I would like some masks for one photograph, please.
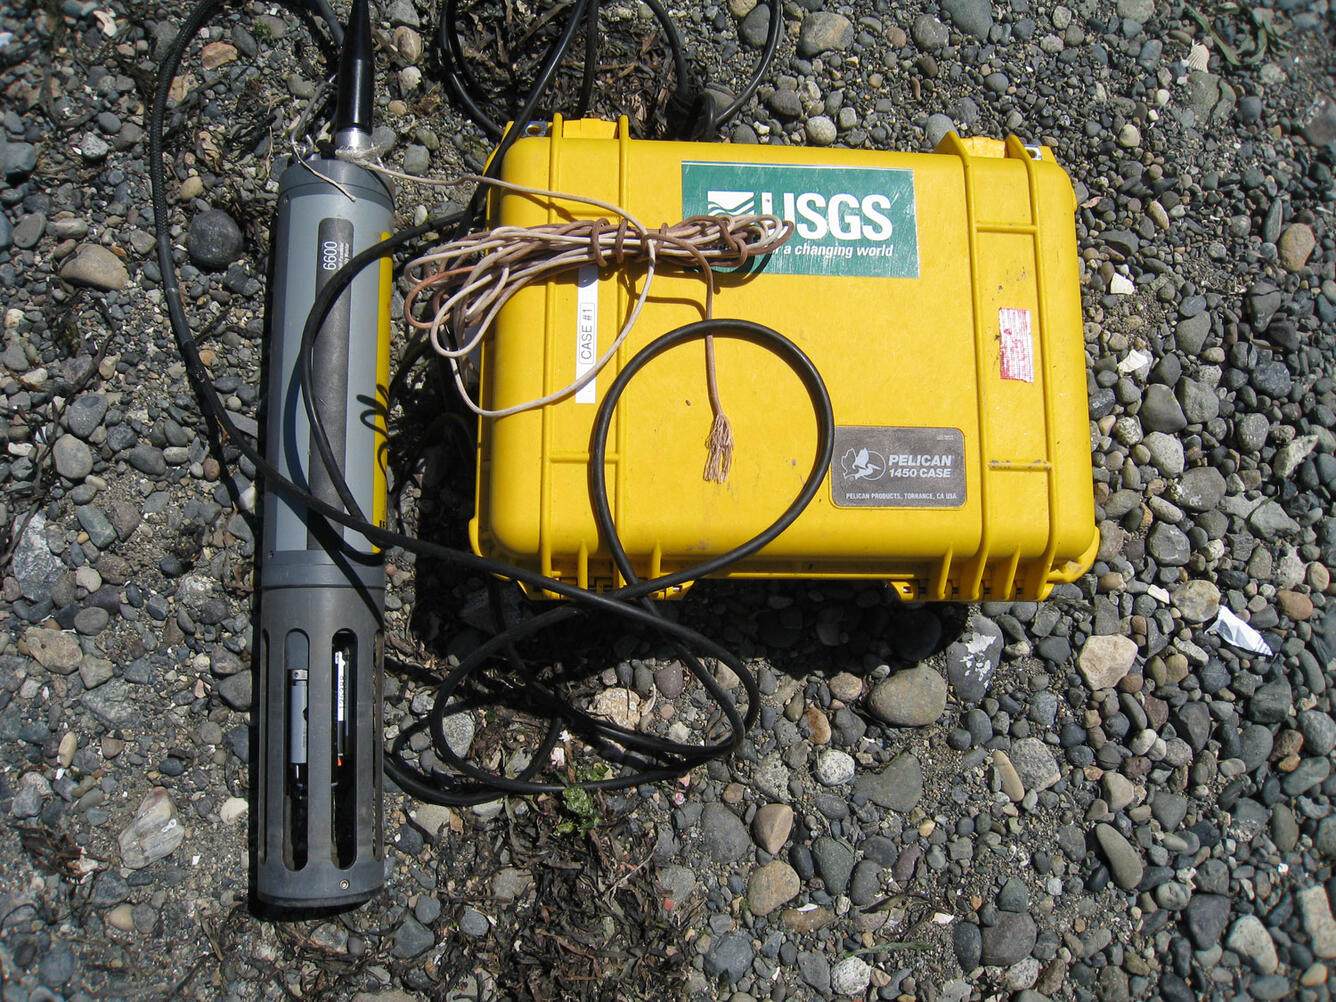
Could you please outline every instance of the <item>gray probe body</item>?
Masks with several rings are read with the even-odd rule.
[[[292,908],[330,907],[360,903],[377,893],[384,883],[384,839],[382,809],[382,703],[384,567],[380,553],[360,534],[328,522],[275,489],[264,492],[258,643],[260,668],[256,893],[267,904]],[[393,230],[393,203],[388,187],[372,172],[339,159],[322,159],[290,167],[281,178],[273,246],[266,429],[267,456],[289,478],[335,506],[341,504],[314,444],[301,392],[300,346],[304,324],[318,289],[353,255],[380,241]],[[313,347],[314,396],[342,474],[365,514],[383,524],[386,488],[384,427],[389,376],[389,261],[362,270],[332,308]]]

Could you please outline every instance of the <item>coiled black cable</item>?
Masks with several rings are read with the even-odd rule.
[[[563,581],[377,526],[364,518],[332,453],[318,410],[312,409],[319,450],[346,510],[327,502],[283,476],[239,429],[211,383],[190,329],[172,254],[164,156],[164,132],[170,84],[192,39],[223,5],[225,0],[200,0],[187,16],[163,59],[149,119],[150,177],[157,257],[171,328],[202,409],[261,474],[267,489],[281,490],[313,514],[354,530],[381,547],[396,547],[480,573],[519,582],[573,600],[502,630],[441,681],[428,721],[435,753],[465,778],[429,775],[402,760],[409,731],[400,734],[386,759],[386,771],[406,792],[429,802],[458,805],[478,804],[505,794],[556,792],[570,784],[535,780],[563,724],[595,740],[614,743],[636,754],[644,764],[621,775],[576,784],[589,789],[618,789],[674,777],[710,758],[735,751],[758,714],[760,697],[754,678],[737,656],[696,631],[659,615],[648,596],[655,592],[715,574],[763,549],[798,517],[819,489],[833,456],[834,419],[829,396],[814,365],[796,345],[771,328],[741,320],[711,320],[690,324],[657,338],[620,371],[599,409],[590,448],[591,501],[601,534],[627,584],[611,593],[590,592]],[[605,493],[604,462],[607,432],[618,401],[629,380],[658,354],[709,334],[743,338],[778,353],[803,380],[817,419],[818,447],[801,492],[776,520],[746,542],[701,564],[647,581],[638,580],[617,535]],[[587,611],[615,615],[655,630],[679,645],[687,665],[730,722],[727,738],[710,744],[689,745],[653,737],[594,718],[561,699],[518,658],[514,645],[538,631]],[[454,755],[445,737],[443,723],[452,699],[462,685],[500,653],[518,673],[527,705],[550,716],[547,736],[527,766],[514,778],[486,772]],[[468,212],[434,219],[401,232],[354,257],[328,281],[314,303],[303,334],[306,356],[330,307],[365,266],[433,230],[446,230],[467,221]],[[744,716],[689,647],[730,666],[742,681],[748,703]],[[525,104],[536,106],[540,95],[534,93]],[[492,161],[495,169],[508,143]]]

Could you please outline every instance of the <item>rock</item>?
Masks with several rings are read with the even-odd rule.
[[[167,790],[156,786],[142,800],[131,822],[118,836],[123,865],[132,869],[140,869],[170,854],[182,843],[187,833],[177,817],[176,808]]]
[[[1135,663],[1138,652],[1136,641],[1123,635],[1091,636],[1083,647],[1079,657],[1078,666],[1088,685],[1096,691],[1113,687],[1128,673]]]
[[[1263,724],[1279,723],[1287,718],[1293,706],[1293,693],[1289,681],[1282,677],[1256,688],[1248,704],[1248,718],[1256,723]]]
[[[1017,771],[1007,755],[1000,749],[995,749],[992,754],[992,762],[1000,783],[1001,789],[1013,803],[1019,803],[1024,797],[1026,792],[1025,787]]]
[[[999,912],[996,924],[982,928],[982,944],[981,962],[986,966],[1009,966],[1020,961],[1034,949],[1037,938],[1037,929],[1034,921],[1028,913]]]
[[[1311,105],[1301,117],[1302,132],[1307,142],[1316,147],[1336,142],[1336,101],[1326,94],[1319,93]]]
[[[81,439],[88,439],[101,424],[108,408],[108,400],[100,394],[85,394],[78,397],[68,405],[64,417],[65,423],[71,434]]]
[[[828,51],[841,51],[847,49],[854,42],[855,32],[853,24],[848,18],[841,14],[824,11],[811,11],[804,16],[801,24],[797,46],[799,54],[807,59]]]
[[[950,645],[946,653],[948,679],[960,702],[967,707],[977,705],[987,692],[990,681],[1000,662],[1004,641],[1001,629],[988,618],[977,617],[972,635]]]
[[[846,958],[838,962],[831,968],[830,977],[831,990],[838,995],[852,996],[858,998],[862,998],[870,984],[872,967],[860,957],[855,956]]]
[[[476,938],[482,938],[488,935],[491,929],[491,923],[488,917],[473,907],[466,907],[459,917],[458,924],[459,930],[467,935]]]
[[[1160,566],[1173,567],[1186,565],[1191,557],[1191,542],[1181,529],[1169,523],[1159,522],[1154,525],[1147,537],[1147,550]]]
[[[68,674],[76,669],[83,657],[83,651],[76,637],[59,630],[30,627],[24,632],[23,640],[34,659],[44,667],[59,674]]]
[[[1226,492],[1226,484],[1223,476],[1215,467],[1203,466],[1186,470],[1170,490],[1171,499],[1188,511],[1201,512],[1215,509],[1224,497]]]
[[[837,125],[826,115],[817,115],[808,119],[805,129],[808,141],[814,146],[821,147],[829,146],[834,143],[838,135]]]
[[[749,936],[734,931],[718,937],[712,941],[704,959],[704,973],[712,979],[725,978],[730,984],[734,984],[742,978],[751,967],[754,953]]]
[[[924,51],[935,51],[946,46],[949,40],[949,30],[939,19],[928,13],[921,13],[915,19],[911,28],[911,34],[917,46]]]
[[[1281,535],[1291,535],[1299,531],[1300,527],[1276,501],[1267,501],[1255,509],[1248,519],[1249,526],[1262,538],[1269,541]]]
[[[1198,949],[1205,950],[1210,948],[1218,943],[1228,922],[1231,908],[1229,898],[1223,895],[1211,893],[1196,893],[1185,909],[1185,914],[1188,932]]]
[[[766,43],[770,19],[770,9],[768,4],[757,4],[743,19],[739,29],[744,42],[753,49],[761,49]]]
[[[104,290],[120,290],[125,288],[129,280],[128,273],[120,258],[108,249],[94,244],[82,244],[60,270],[60,277],[71,283]]]
[[[1179,587],[1173,594],[1173,604],[1187,623],[1204,623],[1215,618],[1220,606],[1220,592],[1218,587],[1209,581],[1199,580],[1192,580]]]
[[[975,922],[958,922],[953,931],[952,941],[955,954],[962,971],[968,974],[980,965],[982,953],[982,935],[979,927]]]
[[[987,41],[993,23],[992,6],[989,0],[943,0],[941,7],[955,26],[964,33],[971,35],[978,39]]]
[[[406,915],[394,934],[393,955],[401,959],[409,959],[419,955],[435,945],[435,935],[411,915]],[[487,925],[485,917],[483,917],[483,926]],[[461,932],[464,924],[461,918]]]
[[[854,864],[853,850],[846,844],[834,838],[823,836],[813,842],[812,853],[817,875],[821,877],[829,894],[833,896],[843,894],[847,888]]]
[[[73,481],[81,481],[92,471],[94,462],[92,452],[88,445],[72,434],[59,436],[53,448],[53,459],[59,475]]]
[[[10,570],[16,580],[22,595],[30,602],[39,603],[49,598],[53,587],[64,573],[65,567],[62,561],[49,550],[45,534],[47,523],[45,515],[37,511],[24,527],[11,561]]]
[[[1119,772],[1105,772],[1102,778],[1104,789],[1104,797],[1110,811],[1115,813],[1129,806],[1135,798],[1135,788],[1131,782]]]
[[[806,983],[818,992],[824,995],[830,991],[830,967],[829,962],[823,954],[815,952],[803,952],[796,957],[799,974]]]
[[[868,698],[868,706],[871,712],[880,719],[895,726],[923,726],[935,722],[945,710],[947,697],[947,683],[938,672],[929,667],[920,666],[895,673],[876,686]]]
[[[1305,710],[1298,715],[1297,721],[1299,729],[1304,738],[1304,753],[1326,757],[1336,746],[1336,722],[1329,715],[1318,710]]]
[[[1146,387],[1138,414],[1142,427],[1148,432],[1156,431],[1166,433],[1175,433],[1184,429],[1188,424],[1180,404],[1170,387],[1159,383],[1153,383]]]
[[[878,773],[864,773],[859,776],[854,787],[854,794],[865,796],[878,806],[901,813],[908,813],[919,803],[923,793],[923,777],[920,761],[911,753],[901,753]]]
[[[79,698],[80,703],[110,729],[131,727],[139,718],[139,698],[135,686],[122,679],[113,679],[96,688],[83,692]]]
[[[1305,930],[1308,934],[1313,954],[1324,960],[1336,957],[1336,922],[1333,918],[1327,891],[1322,885],[1315,885],[1297,893],[1296,897],[1300,910]]]
[[[253,682],[251,672],[247,671],[242,671],[221,680],[217,687],[217,692],[227,705],[237,711],[247,711],[252,707],[253,691]]]
[[[1014,741],[1008,756],[1019,778],[1026,790],[1044,790],[1056,784],[1061,779],[1061,772],[1051,750],[1042,739],[1030,737]]]
[[[1258,393],[1277,401],[1283,401],[1288,395],[1293,385],[1293,376],[1287,365],[1280,360],[1261,361],[1250,371],[1250,381]]]
[[[248,810],[248,801],[243,798],[235,797],[228,797],[220,808],[219,813],[220,821],[225,825],[230,825],[235,823],[245,816]]]
[[[1189,356],[1194,356],[1201,352],[1212,329],[1212,318],[1210,313],[1203,312],[1181,320],[1175,328],[1175,342],[1180,351]]]
[[[792,808],[784,804],[768,804],[757,810],[752,822],[752,834],[758,845],[770,855],[776,855],[787,840],[793,824],[794,814]]]
[[[801,883],[796,873],[789,864],[781,860],[774,860],[753,871],[747,883],[747,904],[754,915],[765,916],[797,896],[801,889]]]
[[[730,863],[740,861],[750,848],[751,840],[743,823],[733,811],[721,803],[709,803],[703,808],[700,820],[702,844],[708,854],[718,862]]]
[[[773,92],[766,102],[774,113],[782,118],[793,119],[801,117],[803,110],[802,100],[795,90],[788,88],[780,88]]]
[[[222,270],[239,258],[243,249],[242,234],[236,222],[225,211],[212,209],[197,214],[191,219],[187,236],[187,248],[191,261],[199,267],[216,270]]]
[[[1110,872],[1118,886],[1129,891],[1135,890],[1140,883],[1144,872],[1144,866],[1138,853],[1121,833],[1110,824],[1098,824],[1095,829],[1096,839],[1109,865]]]
[[[838,786],[852,781],[855,774],[855,764],[852,756],[836,749],[825,749],[819,756],[814,773],[818,781],[826,786]]]
[[[25,177],[34,171],[37,163],[37,150],[32,144],[21,142],[0,142],[0,170],[6,178],[12,179]]]
[[[1284,230],[1277,244],[1278,257],[1282,266],[1289,272],[1298,272],[1304,268],[1316,245],[1316,239],[1311,227],[1304,223],[1293,223]]]
[[[1145,436],[1142,444],[1150,454],[1150,462],[1166,477],[1176,477],[1183,473],[1185,464],[1183,447],[1179,438],[1156,431]]]
[[[926,146],[930,149],[935,149],[946,135],[957,130],[951,117],[937,112],[929,117],[925,127],[925,138]]]

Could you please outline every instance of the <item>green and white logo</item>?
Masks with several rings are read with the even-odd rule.
[[[682,165],[683,216],[773,214],[794,223],[794,236],[764,265],[767,273],[912,278],[919,277],[914,171],[907,169],[764,165],[686,161]]]

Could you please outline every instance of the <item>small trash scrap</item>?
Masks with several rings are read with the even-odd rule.
[[[1255,654],[1272,655],[1273,651],[1257,630],[1222,605],[1213,623],[1208,627],[1207,632],[1217,632],[1226,642]]]

